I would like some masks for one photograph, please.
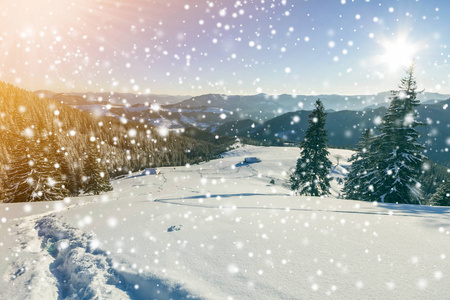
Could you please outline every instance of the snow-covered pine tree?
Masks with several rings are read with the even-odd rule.
[[[49,201],[60,200],[67,196],[67,190],[65,187],[61,173],[60,164],[61,157],[58,152],[58,145],[55,134],[46,130],[43,123],[39,122],[35,127],[35,136],[32,154],[34,158],[35,168],[35,183],[34,190],[32,194],[33,201]]]
[[[417,114],[416,107],[419,106],[419,102],[416,98],[417,94],[416,89],[417,89],[416,82],[413,75],[414,71],[413,65],[406,70],[406,75],[401,81],[398,91],[392,91],[391,104],[386,114],[383,118],[380,128],[381,134],[375,137],[372,146],[375,150],[370,155],[373,165],[366,176],[366,182],[370,187],[372,194],[367,200],[374,200],[391,203],[399,203],[420,204],[421,193],[420,184],[417,180],[420,174],[425,156],[422,153],[424,146],[417,142],[419,135],[415,127],[425,124],[417,121]]]
[[[47,155],[48,161],[50,165],[49,181],[51,184],[51,188],[54,194],[54,200],[61,199],[68,196],[68,192],[66,182],[67,176],[62,173],[63,168],[61,167],[66,163],[66,159],[63,152],[60,147],[53,127],[52,132],[48,133],[47,142]]]
[[[5,198],[3,202],[29,202],[33,201],[33,194],[35,190],[37,178],[36,161],[33,157],[35,153],[34,148],[34,144],[28,135],[30,135],[32,131],[26,129],[23,117],[15,110],[17,116],[16,125],[13,131],[8,132],[6,137],[8,141],[14,141],[15,146],[11,146],[9,153],[11,157],[11,162],[6,170]]]
[[[110,180],[110,178],[108,170],[106,166],[106,164],[102,164],[101,167],[101,171],[100,175],[102,179],[101,183],[102,187],[102,191],[105,192],[112,191],[113,189]]]
[[[101,165],[101,160],[98,147],[96,141],[88,141],[88,148],[87,157],[84,165],[83,172],[86,179],[84,183],[83,189],[85,194],[93,193],[94,195],[98,195],[102,192],[104,192],[112,190],[111,183],[110,185],[108,172],[106,171],[106,167]]]
[[[348,169],[348,174],[345,180],[343,191],[345,198],[349,199],[360,200],[364,199],[364,194],[368,191],[368,187],[366,183],[362,178],[363,176],[367,175],[367,171],[370,166],[370,152],[371,142],[370,129],[366,129],[363,133],[358,144],[356,148],[356,153],[352,155],[348,162],[352,162]]]
[[[36,182],[34,190],[32,196],[34,201],[49,201],[53,200],[54,195],[51,189],[52,181],[49,181],[49,176],[51,172],[51,166],[47,156],[47,138],[46,134],[43,129],[37,126],[37,137],[34,141],[33,157],[35,158],[35,168],[36,172],[35,174]]]
[[[296,167],[290,176],[290,180],[291,189],[302,195],[320,196],[329,193],[330,182],[331,178],[329,175],[332,164],[327,157],[329,153],[327,149],[328,136],[325,129],[326,115],[322,102],[318,99],[315,104],[315,108],[309,116],[309,125],[306,132],[304,140],[300,143],[301,152],[301,156],[297,161]]]
[[[0,163],[0,202],[4,201],[6,198],[6,184],[7,180],[6,176],[6,172],[5,168],[6,166]],[[4,158],[8,157],[8,153],[4,147],[3,150],[0,146],[0,157]],[[4,130],[0,130],[0,140],[1,140],[5,141],[6,139]]]
[[[65,159],[61,161],[60,165],[61,171],[65,185],[68,190],[68,196],[72,196],[76,197],[80,195],[80,191],[83,187],[82,177],[82,170],[77,161],[72,162],[72,166],[69,162],[70,159],[66,156]]]
[[[438,189],[434,195],[433,193],[433,195],[430,202],[432,205],[439,206],[450,206],[450,181],[448,178]]]

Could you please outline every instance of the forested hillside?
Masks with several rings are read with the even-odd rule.
[[[280,145],[286,142],[291,142],[298,143],[304,137],[305,131],[308,125],[308,119],[309,111],[302,110],[295,112],[290,112],[269,120],[261,124],[255,121],[245,120],[229,122],[219,127],[215,132],[220,135],[225,135],[247,137],[275,145]],[[429,158],[438,163],[450,166],[450,157],[447,153],[448,149],[449,127],[448,107],[450,104],[450,99],[433,104],[422,104],[417,107],[417,117],[419,121],[428,125],[417,128],[421,135],[419,141],[425,145],[426,149],[426,153]],[[330,145],[337,147],[347,147],[352,148],[356,145],[361,134],[366,129],[373,129],[378,132],[377,128],[387,110],[385,106],[365,111],[351,111],[347,110],[328,113],[326,128],[329,134],[330,141]]]
[[[228,139],[219,139],[212,142],[202,141],[178,135],[168,131],[160,132],[148,125],[123,121],[108,117],[96,117],[47,98],[41,98],[33,93],[18,88],[12,85],[0,82],[0,196],[5,201],[6,191],[14,182],[12,176],[19,177],[17,172],[28,173],[30,178],[35,178],[34,185],[41,180],[35,174],[42,173],[43,165],[56,166],[63,184],[70,195],[78,195],[89,175],[85,167],[89,157],[94,157],[98,162],[100,167],[105,169],[110,176],[114,176],[148,167],[154,167],[194,163],[211,158],[226,150]],[[46,175],[46,182],[56,179]],[[34,200],[47,200],[35,196]],[[26,184],[32,185],[29,179]]]

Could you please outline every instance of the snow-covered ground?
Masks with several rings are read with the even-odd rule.
[[[245,146],[226,153],[222,159],[187,167],[161,168],[162,175],[132,177],[113,181],[114,191],[104,195],[75,198],[53,203],[1,204],[0,209],[0,242],[2,279],[0,289],[0,299],[308,299],[322,299],[326,297],[344,299],[446,299],[450,293],[450,212],[448,208],[372,203],[337,199],[340,186],[335,179],[332,184],[333,196],[327,198],[292,196],[284,184],[285,172],[294,165],[300,150],[296,148],[262,147]],[[352,152],[344,150],[331,150],[334,177],[344,177],[346,160]],[[247,164],[241,163],[246,155],[262,158],[260,163]],[[337,156],[344,166],[336,166]]]

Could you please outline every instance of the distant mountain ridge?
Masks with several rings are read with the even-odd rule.
[[[126,93],[104,92],[87,92],[85,93],[79,92],[57,93],[47,90],[38,90],[33,92],[39,96],[51,98],[55,100],[62,101],[66,104],[71,105],[101,104],[102,103],[107,104],[126,105],[130,105],[150,103],[157,103],[161,105],[168,105],[177,103],[191,97],[188,95],[175,95],[153,94],[140,94]]]
[[[331,109],[336,111],[349,109],[354,110],[360,110],[370,106],[388,106],[391,93],[388,91],[366,95],[348,95],[330,94],[308,95],[292,95],[288,94],[274,95],[263,94],[247,95],[206,94],[193,97],[186,95],[142,94],[124,93],[102,92],[89,92],[83,93],[77,92],[61,93],[57,93],[47,90],[38,90],[33,93],[50,98],[55,98],[75,97],[83,103],[89,102],[108,103],[122,105],[126,104],[131,105],[150,103],[157,103],[164,106],[172,106],[182,108],[192,108],[212,107],[221,108],[233,111],[238,108],[245,112],[252,105],[257,104],[270,107],[270,109],[289,111],[294,111],[300,109],[311,110],[314,106],[314,101],[320,98],[327,109]],[[417,95],[418,99],[422,102],[442,101],[450,98],[450,94],[444,94],[424,92]],[[81,103],[73,103],[74,106]]]
[[[361,110],[369,106],[388,106],[391,93],[388,91],[370,95],[344,95],[332,94],[310,95],[295,95],[283,94],[275,96],[264,94],[260,94],[247,96],[215,94],[208,94],[190,98],[174,105],[175,106],[181,108],[219,107],[224,109],[231,110],[239,107],[242,112],[255,104],[262,105],[261,109],[275,110],[278,113],[280,109],[283,111],[295,111],[299,109],[312,110],[314,107],[314,103],[319,97],[326,108],[337,111],[344,110]],[[429,93],[425,92],[418,94],[418,98],[421,102],[437,100],[439,101],[449,99],[450,94]]]
[[[35,91],[39,94],[64,103],[81,110],[87,111],[99,116],[105,115],[130,120],[137,120],[151,125],[175,128],[193,126],[213,131],[220,126],[228,122],[250,119],[255,122],[262,123],[283,114],[300,110],[312,110],[315,101],[320,98],[329,112],[334,111],[352,110],[356,111],[367,110],[382,107],[387,107],[389,103],[390,92],[383,92],[372,95],[355,95],[351,96],[339,95],[300,95],[296,96],[285,94],[274,96],[263,94],[245,96],[237,95],[209,94],[194,97],[184,96],[150,95],[138,95],[126,93],[67,93],[59,94],[48,91]],[[433,93],[421,93],[417,97],[425,103],[434,103],[449,99],[450,95]]]

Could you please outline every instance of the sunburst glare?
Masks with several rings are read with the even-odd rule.
[[[383,39],[380,43],[384,51],[381,55],[378,56],[379,63],[384,65],[390,70],[388,71],[394,72],[411,64],[413,61],[418,50],[418,46],[409,41],[406,37],[402,36],[397,38],[393,40]]]

